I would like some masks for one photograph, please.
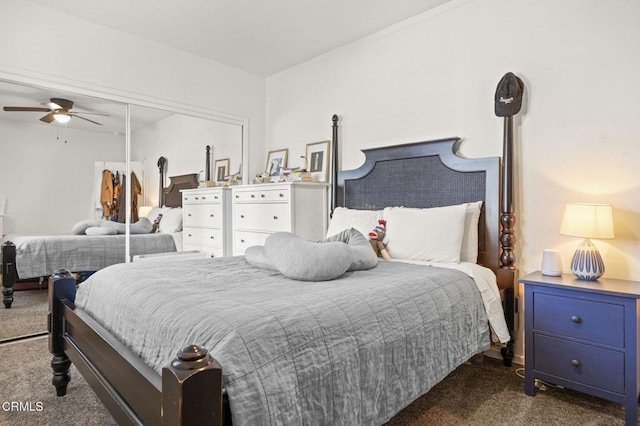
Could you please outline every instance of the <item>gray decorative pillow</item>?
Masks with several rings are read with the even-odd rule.
[[[115,235],[118,233],[116,229],[109,228],[103,227],[97,226],[99,227],[90,227],[85,230],[85,234],[88,235],[92,236],[105,235]]]
[[[264,246],[254,245],[256,246],[251,246],[246,249],[244,254],[247,261],[253,266],[265,269],[274,270],[278,271],[273,265],[267,256],[265,250]]]
[[[378,259],[369,241],[361,232],[354,228],[350,228],[343,231],[326,239],[326,242],[340,241],[346,243],[349,247],[351,251],[353,259],[351,265],[348,270],[350,271],[370,269],[374,267],[378,264]]]
[[[293,279],[305,281],[324,281],[338,278],[350,268],[353,258],[351,251],[348,245],[342,242],[331,242],[323,243],[314,242],[303,239],[292,233],[285,232],[273,233],[266,239],[264,248],[266,256],[274,267],[282,274]]]
[[[139,221],[130,225],[130,234],[144,234],[151,233],[153,229],[153,225],[149,219],[145,217],[139,218]],[[103,219],[100,223],[99,227],[116,230],[115,231],[120,234],[124,234],[126,225],[122,223],[115,222]]]
[[[99,227],[100,225],[100,219],[85,219],[75,224],[72,228],[72,234],[75,235],[84,235],[87,228],[92,227]]]

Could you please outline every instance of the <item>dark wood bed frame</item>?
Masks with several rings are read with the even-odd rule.
[[[53,383],[59,396],[65,395],[70,378],[70,363],[74,363],[119,424],[174,425],[210,424],[215,425],[230,424],[230,416],[222,387],[222,368],[205,349],[194,345],[183,349],[159,375],[92,318],[74,305],[76,281],[67,271],[61,270],[50,278],[49,293],[49,349],[52,354]],[[496,271],[500,288],[505,292],[505,311],[511,332],[513,325],[513,300],[517,271],[514,266],[513,245],[515,238],[513,232],[514,219],[511,192],[512,161],[511,150],[512,117],[505,118],[504,154],[502,164],[499,158],[467,160],[458,157],[452,152],[459,140],[455,138],[367,150],[365,163],[359,169],[337,173],[338,133],[338,116],[333,116],[332,165],[333,170],[331,208],[338,206],[373,208],[383,207],[386,201],[373,205],[361,206],[350,201],[363,187],[357,185],[358,177],[375,175],[379,166],[385,164],[393,169],[403,169],[404,160],[430,161],[434,158],[441,158],[443,167],[466,179],[481,176],[487,184],[482,190],[482,199],[485,205],[481,216],[479,261]],[[505,364],[509,365],[513,356],[511,342],[502,350]],[[415,173],[419,165],[410,169]]]
[[[164,188],[166,157],[160,157],[157,164],[159,168],[160,185],[159,200],[159,206],[182,207],[182,199],[180,190],[185,189],[198,188],[198,174],[189,174],[170,177],[170,185]],[[10,309],[14,299],[14,286],[20,279],[17,273],[16,264],[16,247],[14,243],[10,241],[6,241],[1,245],[2,259],[2,286],[3,302],[6,309]],[[46,286],[48,277],[39,277],[40,283]],[[38,279],[38,277],[25,277],[28,279]],[[88,273],[92,271],[74,271],[77,272]]]

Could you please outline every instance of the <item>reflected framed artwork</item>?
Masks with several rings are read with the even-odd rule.
[[[224,159],[220,159],[215,161],[215,165],[216,181],[219,182],[225,181],[225,178],[229,175],[230,165],[230,161],[229,157]]]

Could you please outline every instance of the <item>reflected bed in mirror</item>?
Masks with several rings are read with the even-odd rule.
[[[102,219],[88,219],[77,223],[72,231],[72,235],[34,236],[9,235],[3,239],[2,248],[3,280],[3,303],[7,309],[11,307],[14,299],[14,285],[19,280],[37,281],[41,284],[62,265],[68,270],[77,274],[81,280],[96,271],[110,265],[124,262],[126,246],[125,224]],[[130,225],[130,256],[180,251],[182,247],[182,215],[180,190],[194,188],[198,185],[196,174],[170,177],[172,183],[166,190],[164,207],[150,210],[148,217],[143,217],[136,223]]]

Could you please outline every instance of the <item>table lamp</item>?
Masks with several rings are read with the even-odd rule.
[[[596,246],[591,242],[590,238],[601,239],[614,239],[612,212],[612,206],[603,204],[567,204],[563,218],[560,233],[565,235],[585,238],[574,253],[571,263],[571,270],[578,279],[590,281],[597,280],[605,271],[603,260]]]

